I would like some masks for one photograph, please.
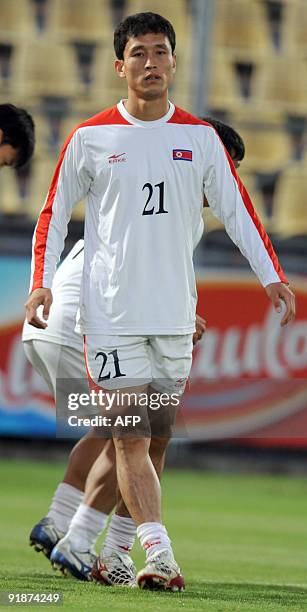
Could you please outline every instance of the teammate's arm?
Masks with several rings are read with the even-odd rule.
[[[26,314],[28,323],[35,327],[39,329],[45,329],[48,325],[40,319],[37,314],[37,308],[41,305],[43,305],[43,317],[46,321],[48,319],[51,305],[53,300],[51,289],[41,288],[33,291],[29,297],[25,305],[26,309]]]
[[[86,157],[84,144],[81,137],[80,130],[76,130],[72,136],[68,138],[63,147],[46,200],[39,217],[33,238],[31,288],[29,297],[26,303],[26,314],[28,322],[35,327],[43,329],[47,327],[46,323],[40,320],[36,313],[38,306],[44,305],[43,317],[47,319],[52,301],[51,287],[57,264],[63,249],[68,225],[74,205],[84,198],[88,192],[92,181]]]
[[[265,289],[276,310],[280,311],[280,299],[286,304],[286,310],[280,324],[285,325],[295,317],[295,299],[294,295],[288,286],[288,281],[280,265],[268,236],[257,215],[247,192],[236,171],[230,156],[224,149],[214,130],[209,128],[205,147],[204,164],[204,192],[213,214],[223,223],[228,234],[246,258]]]

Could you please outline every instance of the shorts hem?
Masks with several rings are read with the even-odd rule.
[[[185,329],[183,328],[162,329],[148,329],[144,330],[136,329],[129,329],[115,328],[111,331],[112,330],[103,330],[97,327],[93,328],[79,328],[82,335],[91,335],[93,334],[101,336],[144,336],[142,337],[151,336],[168,336],[175,335],[181,336],[185,335],[194,334],[195,330],[195,325],[194,328],[189,328]]]

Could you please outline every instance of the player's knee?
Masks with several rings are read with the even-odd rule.
[[[116,451],[116,458],[124,461],[128,464],[135,463],[138,459],[147,455],[149,451],[150,443],[150,439],[146,438],[122,438],[114,439],[114,444]]]

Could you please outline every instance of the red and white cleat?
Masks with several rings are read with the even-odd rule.
[[[163,590],[175,592],[182,592],[185,588],[185,583],[179,567],[168,550],[158,553],[148,561],[144,569],[138,572],[136,579],[138,588],[152,590]]]
[[[132,560],[129,555],[122,555],[116,552],[102,558],[97,558],[93,566],[91,573],[91,579],[106,586],[121,586],[136,587],[136,571]]]

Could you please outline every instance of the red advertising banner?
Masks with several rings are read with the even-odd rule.
[[[264,291],[252,274],[235,272],[210,270],[198,278],[198,312],[207,319],[207,329],[204,339],[195,346],[190,385],[184,396],[183,408],[178,423],[178,435],[193,440],[216,440],[235,438],[250,444],[300,446],[307,446],[307,279],[300,277],[291,279],[297,298],[297,316],[295,321],[285,328],[280,327],[281,316],[275,312]],[[27,289],[28,261],[20,258],[3,261],[1,257],[0,266],[8,281],[6,294],[0,308],[0,435],[37,436],[55,436],[55,408],[44,383],[26,361],[21,341],[23,306]]]
[[[194,440],[207,440],[239,437],[248,443],[266,445],[307,446],[307,280],[300,278],[294,279],[293,286],[297,299],[297,316],[295,321],[285,328],[280,327],[281,315],[277,314],[256,279],[249,275],[235,276],[220,272],[215,275],[209,274],[198,282],[198,312],[207,319],[207,330],[204,341],[199,343],[195,348],[190,388],[185,397],[181,433]]]

